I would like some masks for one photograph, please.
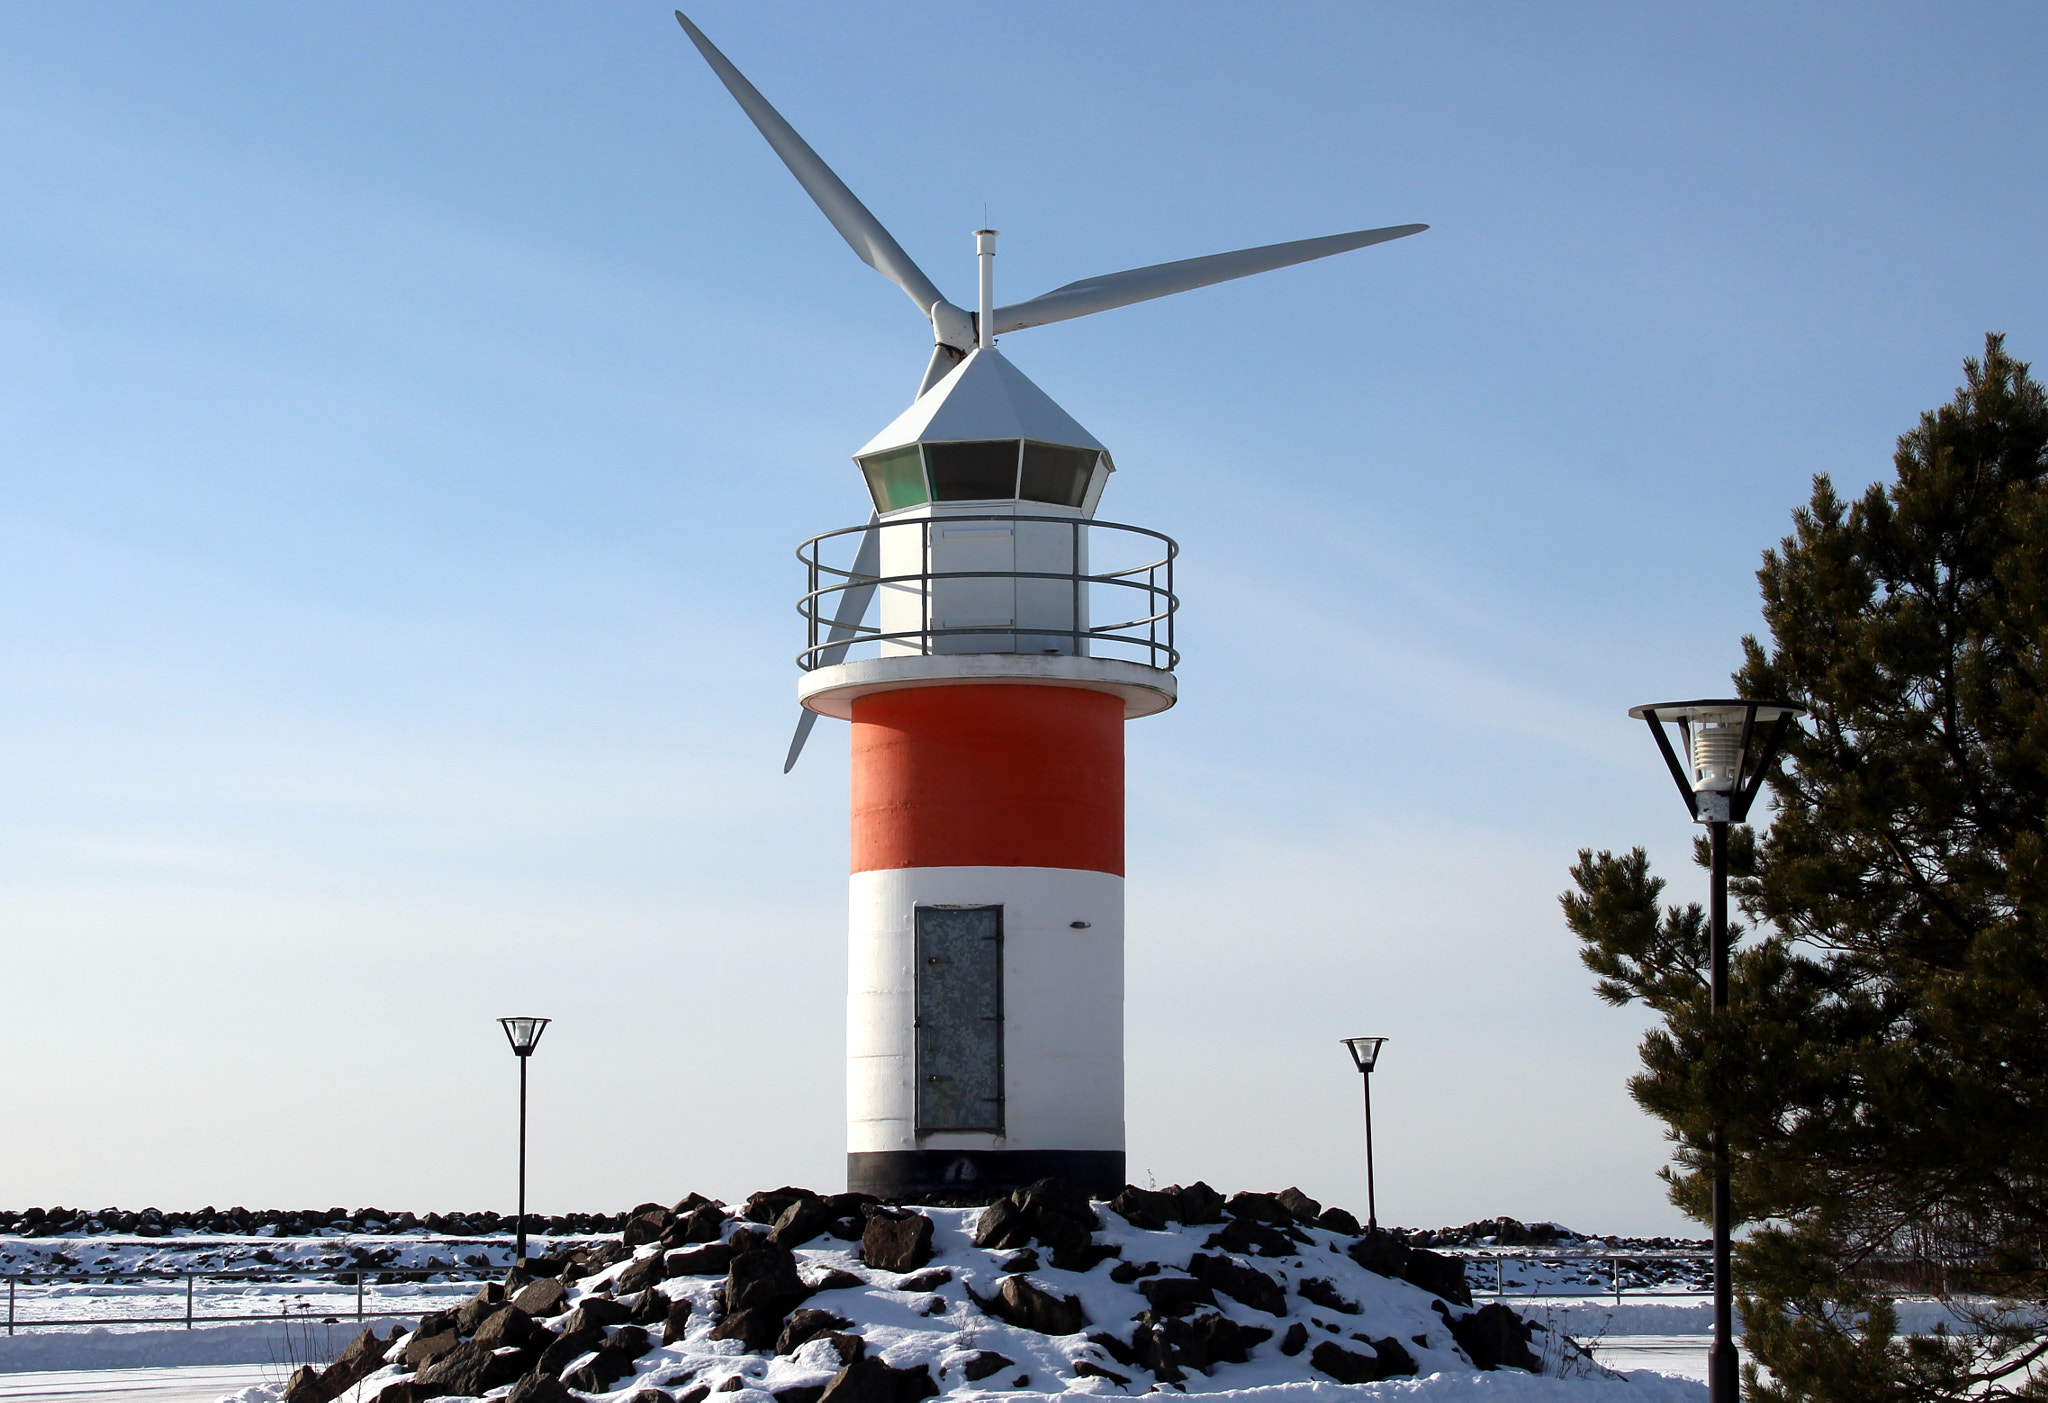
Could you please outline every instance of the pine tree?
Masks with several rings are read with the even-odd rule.
[[[1839,1403],[1965,1398],[2048,1398],[2048,479],[2048,396],[1993,334],[1955,397],[1899,439],[1894,479],[1845,504],[1824,475],[1758,573],[1771,646],[1744,638],[1740,693],[1805,701],[1813,715],[1770,781],[1776,813],[1768,832],[1731,834],[1732,888],[1752,929],[1738,939],[1727,1016],[1708,1017],[1705,923],[1698,906],[1668,907],[1643,855],[1582,852],[1562,903],[1602,999],[1641,1002],[1658,1015],[1630,1091],[1675,1140],[1672,1199],[1693,1217],[1707,1218],[1709,1127],[1725,1121],[1737,1216],[1752,1225],[1736,1264],[1750,1355],[1771,1377],[1747,1388],[1754,1398]],[[1944,1331],[1898,1340],[1887,1292],[1945,1292],[1974,1333]]]

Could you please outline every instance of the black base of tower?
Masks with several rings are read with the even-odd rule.
[[[889,1201],[947,1204],[984,1203],[1048,1176],[1066,1179],[1095,1198],[1112,1198],[1126,1185],[1126,1157],[1124,1151],[1101,1151],[936,1149],[932,1150],[848,1153],[848,1191],[868,1193]]]

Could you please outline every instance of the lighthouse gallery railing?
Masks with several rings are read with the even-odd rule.
[[[992,513],[925,517],[837,529],[805,540],[795,552],[807,568],[809,588],[797,604],[808,628],[807,646],[796,657],[804,671],[840,663],[855,646],[892,644],[929,656],[942,638],[1008,638],[1014,646],[1021,640],[1065,639],[1066,648],[1027,650],[1122,658],[1170,671],[1179,663],[1174,637],[1178,600],[1172,585],[1178,544],[1160,532],[1129,525],[1068,517]],[[1069,570],[932,570],[934,528],[950,528],[968,523],[1043,523],[1067,529]],[[1068,585],[1067,626],[1049,620],[1003,625],[934,623],[934,583],[975,579],[1059,581]],[[918,531],[917,558],[927,567],[912,573],[868,573],[859,569],[859,549],[873,533]],[[916,593],[922,600],[917,628],[887,630],[865,619],[880,591],[894,587]],[[1141,562],[1103,571],[1082,571],[1081,561],[1093,558],[1097,541],[1113,549],[1142,543]],[[1130,615],[1108,624],[1089,624],[1098,589],[1103,603],[1124,605],[1105,612]],[[842,566],[824,559],[829,544],[856,554]]]

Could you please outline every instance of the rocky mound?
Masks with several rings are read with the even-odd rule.
[[[1211,1391],[1307,1380],[1357,1384],[1421,1374],[1587,1369],[1574,1348],[1498,1304],[1473,1309],[1460,1263],[1322,1207],[1297,1191],[1225,1197],[1204,1185],[1124,1192],[1101,1204],[1049,1179],[982,1208],[893,1209],[861,1194],[820,1195],[792,1187],[753,1196],[737,1211],[701,1197],[635,1209],[616,1238],[522,1265],[463,1304],[384,1340],[367,1333],[326,1371],[301,1370],[284,1393],[285,1403],[328,1403],[352,1388],[363,1403],[420,1403],[436,1397],[507,1397],[510,1403],[566,1403],[574,1395],[615,1397],[625,1403],[699,1403],[730,1392],[734,1403],[907,1403],[942,1394],[1014,1390],[1108,1392]]]

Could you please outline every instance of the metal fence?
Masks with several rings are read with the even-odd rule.
[[[1694,1289],[1678,1291],[1639,1286],[1637,1295],[1652,1294],[1665,1298],[1712,1295],[1711,1252],[1610,1253],[1498,1251],[1454,1254],[1461,1260],[1471,1263],[1493,1262],[1495,1269],[1494,1299],[1506,1298],[1505,1267],[1511,1261],[1602,1266],[1608,1279],[1606,1294],[1610,1292],[1618,1304],[1626,1291],[1624,1268],[1654,1263],[1701,1262],[1709,1264],[1706,1283]],[[1547,1293],[1532,1289],[1526,1295],[1537,1296]],[[1474,1294],[1488,1294],[1475,1286]]]
[[[222,1314],[199,1310],[199,1286],[203,1283],[330,1283],[355,1289],[354,1321],[423,1315],[423,1310],[373,1310],[367,1292],[370,1285],[430,1282],[436,1278],[448,1285],[471,1285],[500,1278],[497,1272],[479,1275],[453,1268],[399,1268],[381,1267],[319,1271],[303,1269],[270,1271],[141,1269],[71,1274],[27,1272],[6,1274],[7,1296],[6,1332],[10,1337],[20,1328],[125,1325],[181,1325],[188,1330],[200,1325],[317,1319],[323,1323],[337,1323],[350,1312],[323,1312],[316,1317],[309,1302],[256,1313]],[[19,1312],[19,1288],[40,1286],[137,1285],[152,1281],[182,1282],[184,1303],[183,1314],[117,1317],[68,1315],[50,1318],[23,1318]]]

